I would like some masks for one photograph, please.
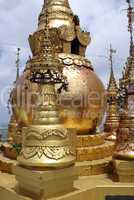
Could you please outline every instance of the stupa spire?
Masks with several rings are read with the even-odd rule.
[[[117,108],[117,100],[118,88],[116,82],[115,75],[114,77],[113,64],[113,53],[116,53],[116,49],[115,51],[112,47],[112,45],[110,45],[110,53],[109,57],[111,70],[110,75],[109,83],[107,91],[107,116],[106,121],[104,127],[105,130],[108,134],[108,139],[111,140],[115,140],[116,138],[116,132],[118,128],[119,124],[119,117],[117,113],[118,113]]]
[[[128,30],[130,34],[130,54],[128,58],[122,73],[123,74],[119,84],[120,85],[119,92],[119,97],[120,107],[121,109],[126,107],[126,101],[128,93],[129,88],[132,88],[134,83],[134,47],[133,34],[133,30],[134,14],[134,7],[132,7],[132,5],[131,0],[126,0],[126,1],[128,4],[127,14],[128,20]]]
[[[70,7],[68,0],[44,0],[43,8],[42,9],[41,13],[39,17],[39,29],[42,29],[44,22],[44,18],[46,10],[48,11],[48,15],[49,23],[50,27],[58,27],[64,25],[71,25],[73,22],[73,13]]]
[[[109,93],[113,92],[117,92],[118,88],[116,82],[115,75],[114,77],[113,64],[113,54],[116,53],[116,50],[112,49],[112,45],[110,43],[110,56],[109,57],[111,70],[110,75],[109,83],[108,87],[108,91]]]
[[[43,49],[42,47],[43,53],[43,58],[47,60],[50,60],[51,58],[51,62],[53,60],[54,56],[54,48],[53,48],[50,36],[50,30],[49,26],[48,11],[47,4],[47,0],[44,0],[46,10],[45,11],[44,26],[44,40],[42,46],[43,44]]]
[[[134,83],[134,47],[133,32],[134,15],[134,8],[131,3],[131,0],[126,0],[128,4],[128,10],[127,8],[128,14],[128,30],[130,33],[130,56],[128,58],[124,72],[124,75],[122,79],[124,81],[126,89],[127,89],[133,85]]]
[[[70,9],[69,1],[67,0],[44,0],[44,4],[45,6],[47,1],[47,6],[53,5],[66,7]]]

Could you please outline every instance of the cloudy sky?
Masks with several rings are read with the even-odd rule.
[[[117,80],[121,75],[121,70],[125,62],[128,55],[129,47],[129,35],[127,31],[127,20],[126,13],[123,9],[127,8],[126,0],[70,0],[70,4],[75,14],[79,14],[81,21],[81,26],[87,30],[91,32],[92,42],[87,51],[87,56],[92,62],[95,70],[102,80],[106,86],[108,81],[110,68],[109,69],[109,64],[107,59],[109,46],[111,42],[113,46],[117,51],[116,55],[114,57],[114,67],[115,73]],[[43,0],[0,0],[0,84],[1,102],[3,99],[3,95],[7,94],[6,88],[10,87],[15,79],[16,73],[15,64],[15,60],[16,48],[19,47],[21,48],[21,71],[24,69],[26,60],[31,53],[29,49],[28,41],[27,39],[29,34],[35,31],[37,26],[37,18],[42,6]],[[5,104],[4,106],[2,101],[0,107],[0,122],[3,123],[7,122],[8,118],[8,111],[6,107],[6,100],[4,100]],[[132,0],[133,5],[134,4],[134,0]]]

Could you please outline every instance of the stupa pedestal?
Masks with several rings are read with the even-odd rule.
[[[117,174],[119,178],[119,182],[130,183],[134,183],[134,161],[127,161],[119,160],[115,160],[115,166]]]
[[[93,135],[83,135],[77,136],[77,150],[76,148],[77,155],[76,170],[78,175],[81,176],[85,176],[96,175],[100,174],[107,173],[109,169],[109,164],[112,159],[112,157],[114,150],[115,146],[114,142],[108,141],[105,140],[106,136],[106,134],[97,134]]]
[[[42,171],[29,169],[24,168],[20,166],[15,166],[14,169],[14,173],[16,174],[16,178],[19,183],[19,192],[22,194],[32,198],[33,197],[39,199],[44,199],[59,195],[66,194],[66,193],[74,191],[73,183],[77,178],[74,166],[72,166],[62,169],[46,169],[46,171]]]
[[[107,157],[112,156],[112,155],[114,148],[114,144],[113,142],[109,142],[105,141],[105,136],[106,135],[102,134],[90,135],[81,136],[77,136],[77,160],[78,162],[89,161],[102,159]]]

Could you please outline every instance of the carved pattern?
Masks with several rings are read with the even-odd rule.
[[[134,143],[132,143],[126,142],[128,143],[123,143],[122,145],[122,143],[118,145],[117,150],[117,151],[121,152],[119,151],[123,152],[134,151]]]
[[[70,65],[68,66],[72,65],[76,65],[80,67],[83,67],[88,68],[92,70],[93,70],[90,60],[89,62],[85,57],[74,55],[62,53],[60,53],[59,56],[60,60],[62,61],[64,65]]]
[[[80,44],[84,46],[88,46],[91,40],[90,35],[90,33],[82,31],[80,28],[81,27],[78,27],[76,32],[78,40],[79,40]]]
[[[29,140],[33,139],[40,140],[44,140],[51,136],[57,136],[63,139],[65,139],[67,136],[67,130],[65,129],[59,129],[61,130],[55,129],[50,129],[46,130],[46,129],[40,131],[38,130],[33,129],[32,131],[31,127],[27,132],[26,134],[26,138],[24,139]]]
[[[118,143],[117,147],[117,151],[120,151],[118,152],[122,151],[126,152],[130,151],[134,151],[134,142],[133,135],[134,133],[132,129],[126,128],[120,128],[120,129],[117,135],[118,136],[117,139],[117,143]]]
[[[75,151],[72,147],[68,146],[47,146],[39,147],[41,146],[37,146],[33,147],[26,147],[22,150],[21,155],[22,156],[26,159],[30,159],[34,157],[38,157],[40,159],[44,156],[50,159],[55,160],[59,160],[67,156],[71,156],[69,155],[75,156]]]
[[[42,46],[44,38],[44,32],[42,31],[38,31],[40,32],[35,32],[34,34],[29,36],[29,42],[33,55],[40,55],[42,50]],[[57,53],[62,51],[62,44],[61,40],[59,36],[58,29],[56,28],[51,28],[50,31],[50,35],[51,41],[55,50],[56,53],[57,51]]]
[[[64,40],[69,42],[74,40],[76,36],[74,28],[74,26],[64,26],[66,25],[59,27],[59,33],[60,39]]]

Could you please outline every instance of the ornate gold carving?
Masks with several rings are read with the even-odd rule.
[[[91,135],[77,136],[77,146],[78,148],[83,147],[89,147],[103,145],[105,142],[104,138],[105,140],[105,134],[97,134],[95,135]]]
[[[69,42],[74,40],[76,36],[74,28],[74,26],[63,26],[59,27],[59,33],[60,39],[64,40]]]
[[[77,148],[77,160],[78,162],[89,161],[97,160],[105,158],[112,156],[115,148],[115,146],[113,142],[106,141],[108,142],[103,143],[105,144],[100,145],[92,146]]]
[[[66,157],[67,156],[71,156],[69,155],[75,156],[75,150],[72,150],[70,146],[50,146],[49,144],[49,146],[27,147],[25,147],[24,151],[21,152],[21,154],[24,158],[25,159],[30,159],[34,157],[36,158],[36,156],[40,159],[45,159],[42,157],[47,157],[49,159],[53,160],[57,160],[57,161],[62,159]]]
[[[76,30],[77,30],[76,33],[78,39],[81,45],[85,46],[89,45],[90,41],[91,41],[90,34],[87,32],[82,31],[79,26],[78,26]]]
[[[44,130],[38,128],[37,131],[34,126],[32,130],[32,128],[28,128],[27,131],[27,133],[25,139],[26,140],[34,139],[43,140],[47,139],[49,137],[53,136],[57,136],[63,139],[65,139],[67,136],[67,130],[65,129],[61,129],[63,128],[58,129],[50,127],[49,129],[44,128]]]
[[[93,70],[90,60],[89,62],[85,57],[79,56],[72,54],[66,54],[60,53],[59,56],[60,60],[62,61],[64,65],[75,65],[81,67],[89,68],[89,69]]]

